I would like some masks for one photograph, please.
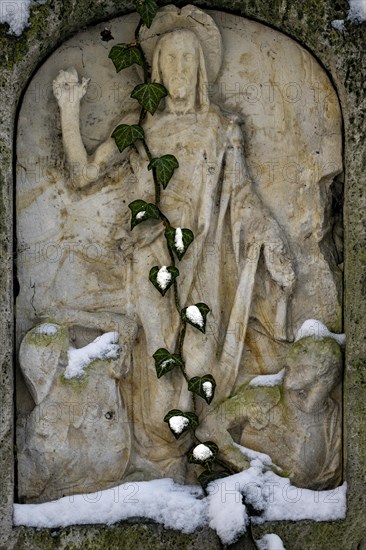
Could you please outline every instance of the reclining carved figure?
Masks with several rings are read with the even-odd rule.
[[[320,340],[313,336],[308,336],[294,343],[286,357],[286,366],[278,375],[259,376],[242,385],[234,395],[221,401],[209,414],[200,427],[199,436],[203,438],[209,438],[219,445],[222,457],[233,469],[240,470],[248,468],[248,462],[237,443],[243,446],[270,455],[272,460],[295,485],[315,490],[330,489],[340,484],[342,476],[341,396],[342,353],[339,345],[332,337]]]

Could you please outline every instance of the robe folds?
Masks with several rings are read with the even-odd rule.
[[[251,313],[254,284],[260,261],[265,264],[285,304],[288,294],[285,287],[292,285],[292,275],[282,260],[275,257],[262,259],[262,251],[265,245],[274,244],[283,252],[283,236],[278,225],[255,192],[244,161],[243,139],[240,125],[234,117],[225,115],[212,104],[208,112],[180,116],[164,114],[150,117],[145,126],[146,139],[154,157],[172,153],[178,158],[179,165],[166,189],[162,191],[160,208],[174,228],[191,228],[195,238],[182,260],[175,262],[180,274],[177,280],[182,308],[204,301],[210,308],[205,335],[188,324],[183,350],[188,377],[212,374],[217,384],[214,403],[232,393],[239,373],[248,321]],[[158,380],[152,356],[159,347],[175,353],[180,320],[171,288],[163,298],[147,278],[152,266],[171,265],[162,222],[147,221],[133,228],[133,261],[129,263],[126,281],[127,313],[135,318],[139,326],[138,340],[133,349],[133,360],[126,387],[133,425],[137,453],[150,464],[152,477],[166,475],[181,479],[185,461],[180,458],[192,443],[187,434],[176,442],[163,418],[170,409],[193,411],[192,396],[178,367]],[[147,170],[147,160],[136,152],[131,152],[130,163],[135,179],[130,198],[154,202],[154,187],[151,172]],[[286,332],[286,307],[282,309],[279,323],[273,320],[274,338],[284,339]],[[197,398],[197,410],[203,415],[209,408],[201,398]]]

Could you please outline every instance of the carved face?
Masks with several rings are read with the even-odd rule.
[[[179,30],[163,36],[159,43],[160,47],[160,52],[159,65],[163,83],[167,89],[169,94],[173,99],[182,100],[187,99],[191,94],[195,92],[197,84],[198,62],[198,41],[195,35],[189,31]]]

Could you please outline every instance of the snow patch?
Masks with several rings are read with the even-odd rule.
[[[208,496],[204,497],[202,489],[197,486],[182,486],[169,479],[154,480],[147,482],[132,482],[92,494],[72,495],[48,503],[36,504],[14,504],[14,524],[40,528],[56,528],[79,524],[111,524],[134,517],[141,517],[155,521],[167,528],[179,529],[184,533],[190,533],[207,525],[216,530],[223,544],[231,544],[244,533],[249,523],[250,519],[242,497],[263,514],[251,518],[253,523],[286,520],[294,521],[306,519],[317,521],[331,521],[344,519],[346,514],[346,499],[347,487],[346,483],[333,490],[319,492],[295,487],[288,480],[273,473],[265,464],[272,460],[267,455],[250,451],[254,457],[249,468],[241,473],[211,482],[207,488]],[[274,536],[267,536],[267,550],[280,550],[281,546],[273,547]]]
[[[347,19],[354,23],[359,24],[365,21],[366,21],[366,4],[365,0],[349,0],[349,2],[350,10],[349,8]]]
[[[168,359],[167,359],[162,362],[160,366],[164,369],[165,368],[175,362],[175,360],[171,358],[170,358]]]
[[[309,319],[304,322],[298,331],[295,337],[295,342],[305,337],[312,336],[319,340],[327,337],[335,339],[339,345],[343,346],[345,343],[345,334],[339,334],[330,332],[324,324],[318,320],[314,319]]]
[[[249,386],[259,386],[272,387],[282,384],[285,373],[285,369],[283,369],[278,373],[270,375],[260,375],[254,378],[249,382]]]
[[[256,540],[256,545],[257,543],[258,550],[286,550],[281,539],[278,535],[274,534],[270,533],[272,534],[268,534],[264,535],[261,539]]]
[[[354,24],[360,24],[366,21],[366,0],[349,0],[349,8],[347,16],[347,20]],[[343,32],[345,28],[345,20],[333,20],[331,23],[332,27],[336,29],[341,32]]]
[[[41,334],[47,336],[54,336],[58,331],[60,327],[58,325],[51,323],[44,323],[37,326],[34,332],[38,334]]]
[[[184,247],[183,236],[181,228],[176,228],[175,233],[175,245],[176,249],[180,252],[182,252],[184,251]]]
[[[174,416],[169,419],[169,424],[170,428],[174,431],[174,433],[178,434],[182,433],[184,429],[188,426],[189,422],[187,418],[180,415],[176,415],[178,416]]]
[[[202,499],[203,491],[199,486],[182,486],[170,479],[161,479],[145,482],[131,482],[106,490],[91,494],[71,495],[52,502],[37,504],[14,504],[14,525],[25,525],[38,528],[44,527],[49,528],[64,527],[77,524],[105,524],[110,525],[119,521],[134,517],[146,518],[160,523],[166,528],[178,529],[184,533],[191,533],[206,524],[206,517],[207,501]]]
[[[341,32],[345,31],[344,20],[333,20],[331,23],[332,27]]]
[[[193,305],[190,306],[186,308],[186,317],[193,323],[201,327],[203,327],[204,323],[203,317],[200,311],[197,306]]]
[[[157,274],[157,282],[159,286],[162,290],[165,290],[172,278],[171,272],[170,274],[166,266],[162,266],[159,270]]]
[[[207,446],[203,444],[198,444],[193,450],[193,455],[196,460],[204,461],[207,460],[213,456],[213,454],[211,450]]]
[[[120,350],[118,343],[119,336],[118,332],[108,332],[98,337],[91,343],[83,347],[78,349],[70,347],[68,351],[68,364],[65,370],[64,378],[69,379],[83,376],[85,368],[91,364],[96,359],[106,360],[118,358]]]
[[[28,26],[30,13],[30,8],[32,4],[43,4],[48,0],[14,0],[10,1],[6,0],[0,0],[0,23],[7,23],[10,28],[9,34],[13,34],[17,36],[21,35],[24,29]]]
[[[202,388],[205,395],[208,398],[212,397],[213,389],[212,383],[208,381],[207,381],[202,384]]]

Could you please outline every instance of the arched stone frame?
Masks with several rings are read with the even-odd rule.
[[[363,325],[365,318],[363,264],[365,229],[358,215],[365,202],[362,177],[362,158],[365,153],[361,130],[362,100],[361,93],[364,80],[362,72],[362,55],[365,39],[362,35],[364,25],[348,25],[343,36],[331,28],[331,21],[345,16],[341,12],[335,12],[330,0],[305,9],[300,2],[284,2],[281,7],[268,5],[265,1],[258,0],[252,5],[233,6],[230,2],[206,2],[202,7],[222,9],[263,22],[291,36],[307,47],[318,58],[330,75],[338,93],[343,113],[345,129],[345,163],[346,171],[345,194],[345,329],[347,336],[345,395],[345,430],[346,478],[349,483],[349,503],[347,521],[338,523],[319,523],[303,522],[289,525],[276,523],[272,526],[265,525],[266,531],[272,530],[281,535],[289,548],[300,545],[315,549],[321,543],[324,548],[334,548],[334,540],[346,548],[357,548],[362,542],[362,508],[358,502],[364,497],[363,478],[365,467],[362,450],[365,434],[362,413],[365,352]],[[9,57],[2,72],[5,110],[2,125],[1,161],[4,209],[1,227],[4,254],[1,266],[2,276],[1,301],[3,350],[1,378],[2,405],[1,412],[1,465],[2,486],[1,502],[3,522],[2,542],[10,549],[19,535],[19,530],[12,531],[13,460],[12,409],[13,382],[12,359],[12,246],[12,152],[17,104],[30,76],[46,55],[81,26],[119,14],[121,10],[110,7],[107,14],[99,4],[93,6],[88,13],[83,2],[75,10],[65,15],[61,4],[56,4],[54,14],[47,6],[38,7],[33,14],[33,27],[19,39],[12,37],[4,38]],[[29,543],[33,536],[33,530],[21,529]],[[93,529],[93,536],[102,543],[102,535],[98,529]],[[86,536],[83,528],[67,529],[79,533],[80,537]],[[53,31],[51,37],[45,29],[45,20]],[[36,45],[39,41],[44,55],[39,55]],[[62,15],[57,21],[55,13]],[[132,10],[126,4],[126,12]]]

